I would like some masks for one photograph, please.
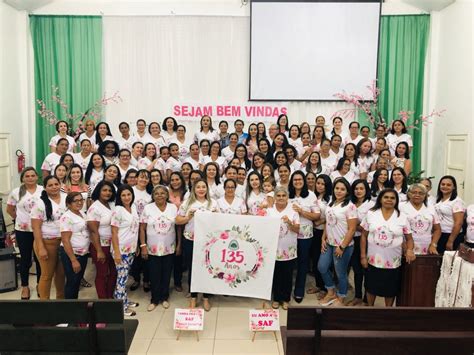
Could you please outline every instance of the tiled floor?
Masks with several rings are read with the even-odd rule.
[[[248,310],[254,308],[261,308],[262,300],[234,297],[214,296],[211,300],[212,308],[210,312],[206,312],[204,330],[199,333],[199,342],[193,332],[182,332],[179,341],[176,340],[177,332],[173,330],[174,308],[186,308],[189,302],[184,293],[171,292],[170,308],[166,310],[159,306],[152,312],[146,311],[151,296],[141,289],[129,293],[130,299],[140,303],[136,317],[140,322],[129,354],[133,355],[144,354],[257,354],[284,354],[280,333],[276,334],[279,341],[275,341],[273,333],[258,333],[254,342],[251,341],[252,334],[248,329]],[[96,298],[95,287],[81,289],[79,298]],[[315,306],[319,304],[314,295],[307,295],[300,306]],[[7,293],[0,294],[0,299],[20,299],[20,290]],[[86,279],[93,284],[95,273],[94,267],[89,263],[86,273]],[[286,325],[287,312],[280,308],[280,325]],[[36,284],[35,278],[31,276],[31,286]],[[308,277],[308,287],[313,281],[313,277]],[[36,292],[32,292],[32,298],[36,298]],[[56,294],[52,291],[52,297]]]

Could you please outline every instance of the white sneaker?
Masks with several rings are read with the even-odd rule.
[[[127,304],[127,308],[135,308],[139,306],[139,303],[135,302],[128,302]]]
[[[135,316],[136,314],[136,312],[132,310],[128,309],[124,310],[124,316]]]

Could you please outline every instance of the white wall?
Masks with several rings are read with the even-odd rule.
[[[13,165],[11,171],[12,184],[17,186],[19,179],[19,174],[17,173],[15,151],[20,148],[27,156],[27,165],[33,164],[33,150],[31,133],[35,131],[29,120],[29,109],[30,105],[28,69],[28,49],[29,37],[26,12],[18,11],[0,1],[0,42],[2,46],[0,58],[0,133],[10,133],[10,154]]]
[[[446,109],[445,117],[434,121],[426,130],[426,138],[424,166],[429,174],[436,177],[435,181],[436,185],[440,177],[446,173],[446,151],[444,143],[448,134],[468,134],[468,146],[464,198],[467,203],[474,203],[474,166],[471,162],[474,157],[473,73],[472,69],[473,57],[473,3],[469,0],[457,0],[456,2],[439,12],[432,13],[431,49],[429,63],[429,74],[425,101],[426,113],[434,109]]]

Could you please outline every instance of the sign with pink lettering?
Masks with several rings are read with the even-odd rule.
[[[275,123],[279,115],[288,113],[288,107],[287,103],[257,103],[250,102],[243,104],[197,104],[177,103],[172,106],[172,116],[181,121],[194,121],[198,120],[204,115],[208,115],[217,120],[227,120],[232,121],[236,119],[241,119],[247,121],[252,121],[252,120]]]
[[[254,309],[249,311],[249,330],[253,332],[262,331],[280,331],[279,318],[279,311],[272,309],[266,309],[262,310]]]
[[[259,298],[270,300],[275,260],[279,234],[280,219],[271,217],[235,215],[205,212],[197,212],[195,216],[195,230],[191,292],[198,292]]]
[[[175,309],[174,324],[174,330],[191,331],[198,331],[203,330],[204,320],[204,309],[200,308],[188,309],[179,309]]]

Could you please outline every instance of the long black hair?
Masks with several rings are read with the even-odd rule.
[[[403,158],[408,159],[410,159],[410,153],[409,146],[407,142],[402,141],[397,144],[395,150],[395,157],[400,158],[398,155],[397,150],[400,145],[406,146],[405,147],[405,153],[403,157]]]
[[[399,205],[399,196],[395,189],[390,188],[386,188],[381,191],[377,197],[375,204],[370,210],[372,211],[376,211],[380,209],[381,209],[382,206],[381,201],[383,197],[386,193],[392,193],[395,195],[396,199],[395,210],[397,211],[397,215],[400,216]]]
[[[457,189],[457,183],[455,177],[450,175],[444,175],[440,180],[438,185],[436,202],[440,202],[442,199],[443,198],[443,194],[440,189],[441,183],[444,179],[447,179],[451,180],[452,184],[453,184],[454,188],[449,199],[451,201],[452,201],[458,196]]]
[[[289,131],[289,120],[287,114],[280,114],[277,119],[278,130],[280,133],[280,121],[282,117],[286,117],[287,122],[285,126],[285,131]]]
[[[247,171],[251,168],[252,164],[248,157],[248,151],[246,145],[242,143],[238,143],[236,147],[234,153],[233,159],[236,158],[237,158],[237,150],[242,147],[245,149],[245,153],[244,157],[245,167]]]
[[[302,177],[303,181],[303,186],[300,193],[300,197],[305,198],[309,196],[309,192],[305,174],[302,171],[298,170],[293,173],[290,178],[289,184],[288,186],[289,198],[292,199],[296,197],[296,189],[294,188],[293,181],[295,176],[298,175]]]
[[[99,145],[104,142],[100,136],[99,131],[98,129],[100,125],[105,125],[107,129],[106,137],[107,136],[112,136],[112,134],[109,127],[108,123],[104,122],[100,122],[96,127],[96,138],[95,140],[97,145]]]
[[[350,146],[352,146],[354,150],[354,154],[353,161],[356,167],[357,165],[358,167],[358,163],[359,153],[356,145],[352,143],[348,143],[344,146],[343,153],[343,158],[345,158],[349,159],[351,158],[347,158],[346,153],[346,148]]]
[[[87,167],[85,175],[85,183],[89,185],[90,183],[90,179],[92,175],[92,173],[94,169],[93,160],[95,156],[99,156],[101,158],[102,162],[102,170],[104,170],[106,166],[105,160],[101,154],[97,153],[94,153],[92,154]]]
[[[176,132],[178,127],[178,124],[175,118],[174,117],[168,116],[163,121],[162,125],[162,129],[163,131],[167,131],[167,124],[166,126],[167,121],[171,119],[173,122],[173,131]]]
[[[397,168],[392,169],[392,171],[388,185],[389,187],[394,189],[395,188],[395,184],[393,180],[393,173],[396,171],[400,171],[403,176],[402,187],[401,192],[406,194],[408,187],[407,179],[407,175],[404,169],[399,167],[395,167]]]
[[[376,197],[380,190],[378,184],[378,179],[382,172],[382,171],[386,171],[387,173],[387,179],[384,184],[384,188],[387,188],[389,183],[389,179],[388,178],[389,174],[388,169],[382,168],[381,169],[377,169],[374,174],[373,179],[371,185],[371,195],[374,197]]]
[[[91,198],[92,201],[96,201],[99,200],[101,191],[104,186],[108,186],[111,190],[112,191],[112,195],[111,196],[107,202],[110,202],[115,201],[116,197],[116,187],[110,182],[103,180],[97,184],[97,185],[92,193]]]
[[[33,171],[37,177],[38,175],[38,174],[35,168],[30,166],[25,168],[24,169],[21,173],[20,178],[21,186],[20,184],[19,191],[18,202],[24,197],[27,191],[26,185],[25,184],[23,180],[24,180],[24,177],[28,171]]]
[[[362,202],[363,203],[371,200],[371,191],[369,185],[366,180],[362,179],[357,179],[352,183],[351,190],[351,200],[354,204],[358,203],[358,199],[355,195],[355,191],[356,187],[360,184],[364,185],[365,191],[365,195]]]
[[[60,184],[59,180],[55,176],[49,175],[43,181],[43,187],[45,188],[42,192],[40,197],[43,202],[45,206],[46,221],[53,221],[52,214],[53,216],[53,210],[51,201],[46,191],[46,187],[49,181],[53,179],[55,179]]]
[[[317,177],[316,181],[316,185],[319,179],[323,179],[325,186],[325,191],[323,196],[318,195],[317,188],[315,188],[315,193],[317,197],[323,200],[328,204],[330,200],[332,195],[333,186],[331,178],[327,175],[325,174],[321,174]]]
[[[332,206],[331,207],[335,204],[336,200],[335,191],[336,184],[337,185],[342,183],[345,187],[347,191],[347,194],[343,201],[341,205],[341,207],[348,205],[350,201],[351,203],[351,185],[345,178],[341,177],[335,180],[333,186],[332,195],[332,199],[328,206]]]
[[[308,160],[305,168],[306,172],[312,172],[310,159],[311,161],[311,156],[316,155],[318,155],[318,160],[316,172],[317,174],[321,173],[322,170],[321,157],[319,152],[313,151],[308,158]]]
[[[116,206],[124,206],[123,203],[121,196],[121,193],[126,190],[130,191],[132,195],[132,199],[130,203],[130,206],[132,206],[134,202],[135,197],[134,192],[132,187],[126,184],[121,184],[123,185],[120,185],[117,191],[115,203]]]

